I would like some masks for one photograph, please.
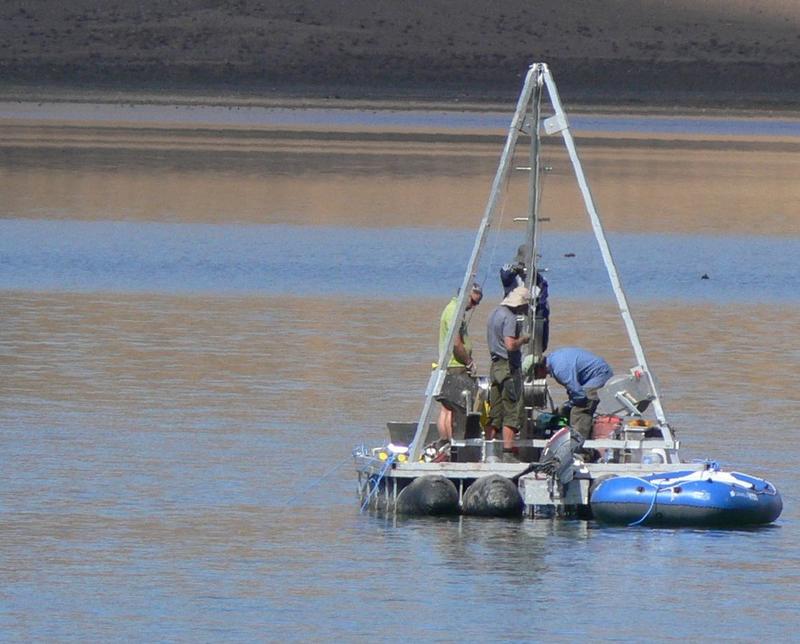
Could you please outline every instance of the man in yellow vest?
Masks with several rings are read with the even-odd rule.
[[[472,343],[468,335],[467,320],[462,319],[459,332],[455,337],[452,356],[448,364],[447,373],[452,374],[467,373],[474,376],[475,366],[472,357]],[[458,298],[454,296],[443,311],[440,320],[439,349],[440,355],[447,340],[456,310]],[[453,411],[443,403],[437,422],[437,427],[440,439],[448,441],[452,439],[453,427]],[[466,312],[475,307],[481,302],[483,295],[481,286],[474,282],[470,291],[469,299],[466,306]]]

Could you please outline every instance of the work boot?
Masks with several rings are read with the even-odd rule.
[[[516,457],[516,455],[511,452],[506,452],[504,451],[502,455],[502,463],[518,463],[522,462]]]

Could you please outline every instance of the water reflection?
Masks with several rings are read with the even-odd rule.
[[[296,132],[254,129],[182,129],[165,123],[154,129],[21,123],[12,119],[0,123],[4,135],[0,160],[0,186],[5,198],[3,217],[67,219],[250,223],[376,227],[414,226],[475,229],[482,213],[501,147],[501,138],[461,132],[440,140],[430,133],[402,134],[361,130],[321,135],[312,129]],[[800,225],[794,204],[798,201],[798,158],[795,139],[778,140],[755,134],[745,138],[677,134],[666,139],[653,132],[650,136],[579,138],[579,150],[599,208],[609,230],[623,232],[798,235]],[[550,220],[548,230],[588,230],[582,205],[567,157],[554,140],[547,140],[541,162],[551,170],[544,177],[542,211]],[[516,172],[504,207],[508,220],[526,213],[527,179],[524,172]],[[515,165],[528,164],[524,153]]]

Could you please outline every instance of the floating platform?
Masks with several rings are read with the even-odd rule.
[[[468,514],[486,516],[511,516],[505,498],[500,503],[487,493],[484,505],[469,503],[470,490],[474,484],[487,477],[503,477],[515,487],[519,496],[519,515],[531,518],[539,516],[558,516],[588,518],[592,516],[591,495],[597,482],[613,477],[644,477],[673,472],[702,472],[708,464],[667,463],[660,459],[657,464],[628,462],[584,463],[570,456],[565,477],[558,478],[557,472],[536,471],[542,461],[513,463],[491,462],[409,462],[405,448],[390,443],[379,448],[357,447],[353,452],[358,479],[358,496],[363,509],[410,514]],[[641,458],[663,451],[662,439],[607,439],[586,441],[582,447],[607,450],[610,457],[628,459],[633,456]],[[438,498],[442,478],[450,482],[456,495],[449,495],[447,512],[442,510],[442,501],[434,502],[430,497],[411,506],[403,500],[404,490],[414,482],[416,488],[415,495],[425,494]],[[457,454],[470,449],[482,455],[500,452],[500,441],[453,440],[451,449]],[[517,441],[527,447],[545,452],[552,440]]]
[[[527,172],[528,209],[524,217],[514,217],[527,225],[518,254],[530,303],[517,320],[517,336],[530,338],[520,348],[522,361],[517,392],[525,408],[525,418],[513,446],[519,462],[502,462],[500,441],[486,440],[485,423],[489,379],[447,373],[461,324],[451,324],[429,380],[418,422],[387,424],[390,440],[380,447],[359,446],[353,451],[361,509],[424,515],[468,514],[479,516],[573,516],[623,524],[650,525],[749,525],[773,522],[782,512],[782,499],[773,485],[765,480],[734,472],[723,472],[712,462],[686,464],[679,457],[680,445],[664,411],[588,183],[551,72],[545,63],[534,63],[528,71],[510,126],[481,224],[457,296],[452,320],[464,320],[471,290],[495,215],[502,209],[512,170]],[[538,304],[543,304],[546,290],[537,288],[540,271],[538,208],[541,188],[540,137],[562,137],[636,362],[628,373],[611,377],[599,391],[592,433],[586,441],[563,426],[545,379],[538,379],[549,337]],[[437,430],[430,420],[437,401],[453,411],[452,440],[447,444],[436,444]],[[525,156],[530,166],[520,166],[513,160],[520,137],[527,137],[531,146]],[[550,115],[542,114],[545,93],[549,99]]]

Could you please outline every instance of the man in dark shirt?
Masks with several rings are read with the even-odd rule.
[[[521,370],[521,347],[531,339],[529,335],[520,335],[517,322],[517,316],[528,312],[530,301],[530,294],[525,287],[517,287],[509,293],[496,309],[489,316],[487,327],[487,340],[492,362],[490,372],[491,385],[490,390],[490,409],[489,420],[485,433],[488,440],[494,439],[498,428],[502,428],[503,450],[503,462],[518,462],[512,452],[514,437],[524,421],[524,407]]]
[[[547,350],[549,339],[549,317],[550,313],[547,281],[540,271],[536,271],[535,282],[532,291],[532,308],[534,309],[537,326],[537,339],[539,343],[536,352],[541,353]],[[514,263],[504,265],[500,271],[500,277],[505,297],[515,288],[524,285],[527,272],[525,261],[527,254],[527,246],[523,244],[518,249],[516,258]]]

